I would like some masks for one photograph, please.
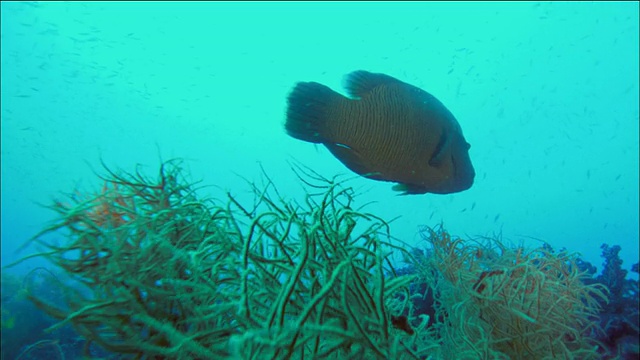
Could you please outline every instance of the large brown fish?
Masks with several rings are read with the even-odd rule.
[[[338,159],[354,172],[371,179],[398,183],[393,189],[409,194],[437,193],[442,194],[458,192],[471,188],[475,174],[468,152],[470,146],[464,138],[460,125],[448,109],[432,95],[421,89],[405,83],[387,75],[370,73],[365,71],[354,71],[346,77],[346,89],[351,98],[346,97],[321,84],[314,82],[298,82],[289,97],[285,129],[290,136],[305,141],[324,144]]]

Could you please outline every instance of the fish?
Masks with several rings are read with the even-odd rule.
[[[469,155],[470,145],[463,135],[461,127],[452,113],[437,99],[426,91],[385,74],[357,70],[346,75],[344,84],[348,97],[341,94],[318,82],[297,82],[288,96],[286,116],[284,127],[287,134],[295,139],[323,145],[350,170],[368,179],[397,183],[391,188],[403,195],[432,193],[437,194],[449,194],[470,189],[476,174]]]

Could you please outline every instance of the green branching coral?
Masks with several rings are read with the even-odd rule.
[[[436,330],[442,341],[440,357],[463,359],[595,359],[599,358],[592,335],[600,330],[593,320],[600,308],[597,300],[606,300],[606,289],[598,284],[587,285],[582,281],[589,275],[581,272],[576,264],[577,256],[566,252],[554,253],[547,247],[528,250],[521,247],[508,247],[496,239],[463,240],[452,237],[441,227],[436,229],[427,229],[425,238],[432,246],[431,256],[423,260],[421,271],[438,300],[436,311]]]
[[[392,319],[402,313],[412,317],[408,286],[413,276],[396,276],[389,258],[391,251],[405,252],[392,243],[387,222],[353,207],[353,190],[333,181],[315,178],[318,195],[307,195],[302,204],[285,200],[268,181],[264,187],[252,186],[256,201],[250,206],[244,205],[229,193],[226,201],[203,200],[197,197],[197,189],[185,179],[178,160],[162,164],[157,179],[150,179],[137,172],[133,174],[108,171],[102,193],[83,199],[73,196],[69,204],[59,201],[50,207],[59,214],[59,219],[33,239],[46,249],[35,256],[44,256],[85,287],[64,285],[66,308],[58,307],[31,293],[30,299],[49,314],[61,320],[57,326],[69,323],[85,338],[113,352],[147,358],[190,359],[332,359],[423,359],[430,350],[423,328],[401,330]],[[67,240],[58,246],[44,239],[50,233],[64,233]]]

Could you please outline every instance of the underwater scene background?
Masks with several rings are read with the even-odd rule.
[[[1,2],[1,161],[2,359],[80,358],[83,351],[96,357],[243,358],[637,358],[639,225],[638,2],[566,3],[448,3],[123,2],[95,3]],[[384,73],[431,92],[451,110],[462,127],[476,175],[471,189],[452,194],[397,195],[391,184],[356,176],[325,148],[292,138],[284,129],[288,96],[297,82],[316,81],[344,94],[344,76],[356,70]],[[252,225],[263,246],[253,247],[247,237]],[[527,341],[513,342],[514,329],[523,329]],[[546,309],[539,300],[561,293]],[[44,251],[50,254],[15,263],[26,256]],[[274,289],[274,293],[249,292],[249,287]],[[266,226],[260,222],[264,213],[275,214]],[[90,265],[76,251],[92,252]],[[145,229],[137,244],[128,238]],[[342,248],[335,241],[361,241]],[[135,266],[156,258],[143,271]],[[123,273],[138,285],[124,284]],[[281,255],[291,266],[276,264]],[[211,259],[230,259],[224,266]]]

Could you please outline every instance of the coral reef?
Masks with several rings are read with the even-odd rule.
[[[60,295],[57,279],[49,270],[38,266],[23,277],[16,276],[3,271],[1,284],[2,296],[1,306],[2,310],[1,353],[2,359],[26,359],[37,352],[43,358],[55,359],[60,358],[60,348],[57,343],[56,339],[64,336],[73,330],[65,326],[52,333],[45,333],[44,329],[55,324],[56,320],[43,313],[30,301],[25,301],[28,291],[38,293],[40,297],[45,298],[53,303]]]
[[[576,266],[577,256],[564,252],[555,253],[544,247],[533,249],[506,246],[497,239],[484,238],[467,240],[452,237],[442,227],[425,229],[424,234],[429,246],[425,254],[418,263],[417,272],[422,274],[420,281],[428,285],[437,300],[433,304],[435,313],[434,330],[442,342],[438,358],[475,359],[546,359],[565,358],[598,359],[597,342],[590,336],[601,331],[594,321],[600,308],[600,301],[606,301],[606,288],[600,284],[587,285],[582,280],[588,276]]]
[[[640,355],[640,338],[639,284],[638,280],[633,280],[627,277],[628,271],[622,268],[622,261],[619,256],[621,249],[619,245],[611,246],[602,243],[602,257],[604,261],[602,273],[596,276],[597,268],[591,264],[583,261],[579,264],[591,276],[584,281],[588,284],[601,284],[607,288],[610,293],[608,302],[601,302],[602,310],[599,314],[599,323],[605,332],[595,335],[601,345],[600,353],[604,359],[637,359]],[[631,266],[631,271],[638,273],[638,263]]]
[[[300,202],[289,200],[274,187],[268,176],[262,186],[248,182],[254,201],[247,204],[228,192],[222,200],[201,197],[197,185],[188,181],[179,161],[163,162],[155,180],[136,173],[115,172],[106,168],[102,190],[96,195],[75,194],[64,201],[55,201],[50,208],[59,214],[57,220],[34,237],[42,252],[26,257],[45,257],[73,281],[50,281],[58,286],[56,302],[27,285],[27,298],[59,322],[48,329],[54,331],[70,324],[86,340],[84,356],[90,356],[96,344],[112,353],[139,358],[190,359],[542,359],[570,358],[593,359],[633,352],[633,343],[624,337],[637,332],[639,323],[618,317],[620,311],[637,311],[637,283],[627,281],[618,257],[619,247],[603,246],[606,269],[595,279],[596,268],[565,250],[557,252],[547,245],[532,249],[506,245],[498,238],[481,238],[465,240],[451,236],[442,226],[423,230],[426,249],[410,248],[391,236],[387,222],[355,206],[353,189],[341,182],[325,179],[305,168],[294,169],[308,193]],[[60,244],[48,241],[50,233],[66,237]],[[408,266],[401,269],[394,268],[399,254]],[[33,346],[58,344],[36,339]]]
[[[148,358],[189,359],[262,359],[317,358],[418,359],[426,357],[428,345],[420,328],[407,328],[400,319],[410,306],[408,285],[414,277],[409,275],[397,276],[389,258],[392,252],[404,252],[391,239],[388,226],[383,220],[352,208],[352,190],[332,181],[315,178],[320,194],[307,196],[302,204],[285,201],[270,182],[260,188],[251,183],[256,199],[251,206],[243,205],[229,193],[226,201],[199,200],[195,186],[186,180],[177,160],[162,164],[157,180],[151,180],[140,174],[108,172],[102,192],[92,197],[70,197],[71,203],[57,201],[50,207],[59,214],[59,219],[33,239],[46,250],[34,256],[44,256],[85,287],[63,285],[65,306],[57,306],[33,293],[27,294],[34,303],[61,322],[53,328],[71,323],[80,335],[112,352]],[[46,241],[44,234],[65,233],[67,241],[60,245]]]

